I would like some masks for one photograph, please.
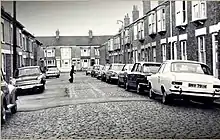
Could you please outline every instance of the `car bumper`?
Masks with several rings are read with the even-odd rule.
[[[111,79],[118,80],[118,77],[111,77]]]
[[[43,86],[43,84],[35,84],[33,85],[20,86],[16,88],[19,90],[23,90],[32,89],[38,87]]]
[[[138,84],[142,87],[140,88],[148,89],[149,91],[150,87],[148,83],[140,83]]]
[[[171,94],[175,96],[179,96],[177,95],[183,96],[187,96],[202,97],[216,98],[220,98],[220,93],[216,93],[212,92],[214,93],[209,92],[211,93],[205,92],[201,92],[187,91],[176,90],[170,89]]]
[[[61,75],[59,74],[46,74],[46,77],[55,77]]]

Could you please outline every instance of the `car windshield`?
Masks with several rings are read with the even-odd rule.
[[[34,75],[41,73],[40,72],[39,68],[35,67],[36,68],[29,68],[19,69],[19,78],[21,76]]]
[[[144,64],[143,67],[143,72],[146,73],[153,73],[153,74],[157,73],[159,68],[160,68],[160,64]]]
[[[112,65],[111,69],[113,70],[120,71],[121,71],[124,65]]]
[[[48,68],[48,71],[57,71],[57,68]]]
[[[183,62],[176,62],[172,63],[171,67],[171,71],[174,72],[178,72],[193,73],[204,74],[211,75],[211,73],[210,68],[206,65],[197,63]]]

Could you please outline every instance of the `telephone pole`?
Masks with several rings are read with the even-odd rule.
[[[16,51],[17,45],[17,41],[16,26],[16,1],[13,1],[13,77],[15,77],[15,71],[17,67],[17,49]]]

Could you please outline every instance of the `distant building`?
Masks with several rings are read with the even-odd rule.
[[[44,56],[45,64],[48,66],[56,66],[62,71],[69,71],[71,67],[73,64],[76,66],[76,70],[80,70],[87,67],[92,66],[95,64],[100,64],[100,51],[99,49],[101,45],[102,44],[108,40],[111,36],[93,36],[91,29],[88,36],[60,36],[60,33],[58,29],[55,36],[37,37],[37,39],[41,41],[44,45]]]

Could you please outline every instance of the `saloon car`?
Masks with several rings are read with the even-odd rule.
[[[125,81],[126,82],[125,87],[126,90],[132,89],[136,89],[137,93],[140,93],[146,91],[144,90],[149,90],[149,82],[148,80],[150,75],[157,73],[157,72],[161,65],[161,63],[153,62],[136,62],[132,68],[130,73],[127,74],[127,77]]]
[[[125,81],[126,77],[127,79],[127,74],[132,71],[130,70],[132,69],[134,64],[127,64],[125,65],[124,66],[120,72],[119,71],[118,78],[118,86],[124,85],[124,87],[126,82]]]
[[[26,66],[28,67],[24,67],[18,68],[18,71],[14,78],[11,79],[11,84],[12,82],[14,86],[17,87],[17,92],[19,93],[23,93],[28,90],[34,92],[38,92],[36,91],[42,92],[44,91],[46,82],[46,78],[45,74],[41,73],[40,68],[39,66]]]
[[[92,67],[88,67],[86,70],[86,75],[90,75],[92,70]]]
[[[95,77],[97,73],[98,69],[99,71],[100,65],[96,64],[94,65],[93,66],[93,67],[91,71],[91,77]]]
[[[101,78],[102,69],[105,67],[102,65],[100,65],[99,70],[96,71],[95,76],[98,80],[99,79]]]
[[[154,98],[156,94],[162,96],[162,103],[166,104],[170,102],[175,98],[180,98],[185,99],[189,101],[190,100],[202,101],[204,103],[213,103],[214,100],[220,98],[220,80],[214,77],[211,73],[210,69],[206,64],[194,61],[176,60],[170,60],[164,62],[157,73],[149,78],[150,88],[151,86],[150,92],[149,94],[150,98]]]
[[[108,68],[109,70],[110,65],[108,64],[106,64],[101,71],[101,80],[104,81],[106,80],[106,75]]]
[[[46,72],[46,78],[54,77],[59,78],[60,76],[60,70],[56,67],[48,67],[47,71]]]
[[[1,122],[4,123],[5,123],[6,119],[6,111],[10,111],[13,114],[17,112],[17,104],[16,102],[17,98],[16,91],[17,91],[15,86],[11,85],[11,84],[6,82],[5,76],[3,72],[2,71],[1,69]]]
[[[107,82],[111,83],[114,82],[118,80],[118,75],[119,73],[122,69],[125,64],[116,63],[112,63],[111,65],[110,63],[110,66],[107,72],[106,73],[106,82],[109,83]]]

